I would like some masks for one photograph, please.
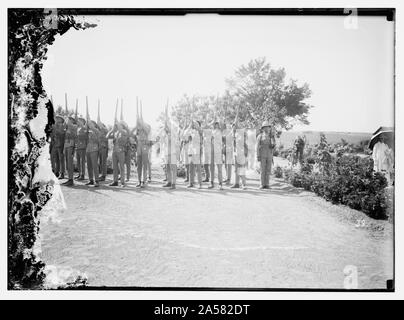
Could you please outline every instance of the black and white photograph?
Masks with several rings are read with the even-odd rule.
[[[17,8],[7,7],[8,76],[7,171],[7,290],[132,290],[345,291],[395,292],[395,214],[396,149],[395,62],[396,8],[247,8],[243,9],[127,8]]]

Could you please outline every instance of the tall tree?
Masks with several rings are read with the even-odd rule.
[[[297,122],[308,124],[307,116],[311,106],[304,101],[311,96],[311,92],[307,83],[299,86],[296,80],[292,80],[286,81],[286,74],[284,68],[273,69],[265,58],[258,58],[250,61],[247,65],[243,65],[237,69],[233,77],[226,80],[228,87],[228,95],[235,104],[240,104],[240,117],[250,126],[256,127],[266,120],[281,128],[289,129]]]

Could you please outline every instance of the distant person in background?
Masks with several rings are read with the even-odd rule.
[[[389,184],[391,183],[391,173],[393,172],[394,158],[392,149],[386,144],[383,136],[381,136],[378,142],[374,145],[372,153],[372,157],[374,162],[374,171],[383,173],[386,177]]]
[[[269,180],[271,172],[272,167],[273,155],[273,150],[275,146],[275,138],[272,131],[272,127],[268,121],[265,121],[262,125],[261,129],[261,133],[257,136],[256,153],[257,161],[260,162],[261,185],[259,189],[269,189]]]
[[[303,137],[300,135],[299,134],[294,143],[295,155],[295,163],[299,162],[301,164],[303,163],[304,155],[304,149],[306,142],[306,138],[305,136]]]

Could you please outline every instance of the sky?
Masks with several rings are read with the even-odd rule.
[[[345,27],[346,17],[286,16],[241,16],[189,15],[183,16],[93,16],[88,18],[97,23],[97,27],[85,30],[70,30],[62,36],[58,36],[48,52],[42,73],[44,87],[53,98],[54,103],[64,105],[64,97],[67,92],[69,109],[75,109],[76,97],[79,101],[79,112],[85,115],[85,96],[89,98],[89,112],[92,119],[97,118],[97,99],[101,104],[101,120],[106,123],[113,124],[116,100],[123,98],[124,120],[132,127],[136,122],[136,96],[143,100],[143,118],[153,126],[157,124],[156,120],[168,100],[171,106],[184,94],[221,94],[226,88],[225,79],[231,77],[237,68],[255,58],[264,57],[275,68],[284,67],[288,78],[297,79],[300,84],[307,82],[313,94],[306,102],[313,106],[308,117],[310,125],[295,125],[293,130],[360,132],[373,132],[380,126],[394,126],[394,24],[381,17],[358,17],[357,28],[351,29]]]

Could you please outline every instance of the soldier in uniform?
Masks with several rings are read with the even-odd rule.
[[[177,168],[177,164],[179,160],[180,154],[180,136],[178,128],[172,123],[167,120],[165,126],[165,133],[162,138],[166,140],[164,144],[166,147],[164,151],[165,155],[167,172],[167,183],[162,186],[167,187],[172,189],[176,189]]]
[[[268,121],[265,121],[262,125],[261,130],[263,131],[257,136],[256,153],[257,159],[260,163],[261,177],[261,184],[260,189],[269,189],[269,179],[271,172],[273,157],[273,150],[275,146],[275,138],[272,131],[272,127]]]
[[[212,139],[212,130],[209,128],[205,128],[203,131],[203,137],[202,135],[203,143],[203,148],[202,146],[203,152],[203,163],[205,175],[205,180],[204,178],[203,182],[209,182],[210,180],[210,171],[211,157],[212,147],[211,143]]]
[[[100,113],[100,100],[98,100],[98,107],[97,124],[100,132],[99,137],[99,160],[98,158],[99,164],[99,171],[101,174],[100,181],[106,181],[107,169],[108,146],[108,140],[106,137],[108,133],[108,129],[105,124],[101,122]]]
[[[212,144],[211,151],[211,167],[210,165],[211,183],[208,188],[214,188],[215,165],[217,167],[218,173],[219,190],[223,190],[222,183],[222,175],[223,153],[223,134],[219,122],[215,121],[213,125],[212,137],[211,144]]]
[[[68,174],[68,180],[62,185],[69,186],[74,186],[73,178],[74,170],[73,162],[75,147],[77,136],[77,127],[75,119],[73,117],[69,116],[66,121],[65,134],[64,149],[64,153],[66,157],[66,161]]]
[[[230,188],[240,188],[240,177],[242,184],[242,189],[245,190],[246,188],[246,168],[248,151],[247,140],[247,134],[245,129],[237,129],[237,121],[232,125],[232,129],[234,137],[234,154],[235,162],[234,160],[235,176],[235,183]]]
[[[112,154],[113,174],[113,181],[109,186],[118,186],[118,177],[120,172],[121,187],[125,187],[125,150],[127,143],[128,137],[128,133],[125,129],[123,124],[116,121],[114,127],[109,131],[107,135],[107,139],[113,139],[113,150]]]
[[[98,188],[99,184],[99,172],[98,161],[99,143],[100,131],[96,122],[92,120],[87,120],[88,134],[88,139],[86,151],[88,173],[89,177],[89,182],[85,185],[93,185]]]
[[[226,178],[225,183],[229,185],[231,181],[232,165],[234,165],[234,134],[232,128],[227,128],[225,124],[224,127],[223,133],[224,137],[224,142],[225,160],[225,164]]]
[[[52,146],[52,153],[51,157],[53,158],[55,165],[55,175],[60,179],[64,179],[65,166],[64,151],[65,130],[64,127],[64,118],[57,115],[55,118],[55,123],[52,132],[53,141]]]
[[[196,173],[198,180],[199,189],[203,188],[202,187],[201,168],[201,127],[199,122],[193,122],[191,129],[187,133],[189,140],[189,147],[188,151],[189,155],[190,174],[190,178],[189,185],[186,187],[190,188],[194,187],[195,173]]]
[[[136,138],[137,144],[137,167],[138,183],[135,187],[145,187],[145,183],[147,182],[147,170],[149,161],[148,157],[149,157],[150,142],[149,137],[149,128],[144,125],[143,122],[140,122],[135,131]]]
[[[88,136],[87,132],[86,121],[85,119],[80,117],[77,120],[78,125],[77,134],[76,157],[77,161],[78,172],[79,172],[77,177],[75,178],[78,180],[84,180],[85,178],[86,155],[87,143]]]
[[[184,181],[185,182],[189,182],[190,180],[190,174],[189,155],[189,141],[187,137],[190,126],[185,125],[185,127],[181,133],[180,138],[181,136],[181,155],[182,161],[185,166],[185,170],[186,174]]]
[[[56,167],[55,150],[54,152],[55,148],[54,149],[56,135],[55,134],[55,125],[54,123],[51,127],[50,138],[50,142],[49,147],[51,163],[52,171],[57,177],[59,173],[56,171]]]
[[[101,175],[99,181],[104,181],[106,180],[107,172],[107,168],[108,146],[108,140],[106,137],[108,133],[108,129],[105,124],[101,123],[103,122],[98,122],[99,132],[100,130],[99,143],[99,170]]]
[[[136,126],[134,129],[134,133],[136,137],[137,149],[136,159],[137,165],[138,184],[135,186],[142,188],[146,186],[147,178],[147,174],[149,163],[149,155],[151,143],[151,128],[148,124],[143,121],[142,112],[142,106],[141,104],[140,113],[140,118],[137,108],[137,117]]]

